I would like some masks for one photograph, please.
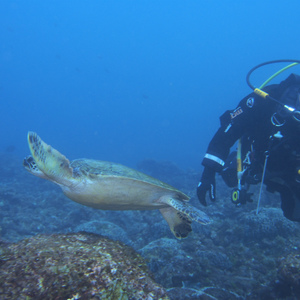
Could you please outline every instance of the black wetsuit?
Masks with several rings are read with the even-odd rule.
[[[205,156],[202,163],[206,167],[221,173],[230,151],[230,149],[239,138],[250,141],[253,149],[254,156],[250,168],[252,174],[261,178],[267,150],[268,157],[265,180],[264,181],[269,191],[277,191],[281,194],[282,206],[285,217],[294,221],[300,221],[300,181],[300,170],[300,144],[300,123],[293,118],[292,114],[282,109],[282,106],[268,98],[265,99],[253,93],[240,101],[239,104],[235,110],[227,111],[220,117],[221,126],[214,136],[209,145]],[[264,89],[272,97],[278,100],[289,82],[287,80],[281,84],[268,86]]]

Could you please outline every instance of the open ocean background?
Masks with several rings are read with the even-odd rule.
[[[299,1],[101,1],[12,1],[2,0],[0,7],[0,151],[13,150],[20,158],[28,154],[26,136],[28,130],[35,131],[47,142],[57,148],[70,159],[85,157],[118,162],[134,167],[138,161],[147,158],[172,161],[181,167],[199,169],[209,141],[219,125],[219,117],[225,110],[234,108],[242,97],[251,91],[246,84],[245,77],[250,68],[264,61],[283,58],[299,59],[300,40]],[[252,78],[254,84],[259,85],[282,65],[261,68]]]
[[[113,244],[119,257],[113,262],[106,258],[106,263],[119,265],[118,273],[113,267],[111,274],[100,271],[103,263],[91,270],[95,263],[89,254],[82,254],[103,238],[76,233],[83,231],[98,234],[124,243],[140,254],[145,261],[154,278],[171,300],[243,299],[298,299],[300,294],[300,224],[283,218],[279,195],[263,192],[260,214],[255,215],[259,186],[251,186],[254,202],[237,208],[230,203],[231,191],[217,175],[217,202],[202,208],[196,196],[196,188],[202,172],[201,162],[210,140],[219,126],[219,118],[226,110],[235,108],[239,101],[252,91],[246,84],[246,75],[251,68],[265,61],[280,59],[300,59],[300,0],[234,1],[209,0],[113,1],[96,0],[80,1],[36,0],[26,1],[0,0],[0,299],[90,299],[95,292],[87,286],[101,289],[101,276],[115,275],[109,281],[115,284],[122,282],[130,290],[128,283],[140,284],[144,277],[136,273],[134,278],[120,268],[125,261],[130,265],[136,259],[124,257],[125,245]],[[190,204],[206,212],[213,221],[209,226],[193,223],[193,231],[187,239],[177,240],[158,210],[144,211],[107,211],[97,210],[75,203],[64,196],[58,186],[27,173],[22,166],[23,157],[28,156],[27,131],[34,131],[46,142],[58,150],[71,160],[83,157],[120,163],[144,172],[178,188],[191,197]],[[251,75],[251,83],[257,87],[286,64],[264,66]],[[272,83],[282,81],[292,72],[300,74],[300,67],[296,66],[276,78]],[[152,292],[148,284],[132,291],[141,293]],[[91,240],[83,246],[77,245],[79,240]],[[82,262],[83,272],[78,271],[78,261]],[[64,245],[74,241],[74,249]],[[63,284],[61,278],[68,276],[68,282]],[[110,242],[104,241],[104,248],[104,252]]]

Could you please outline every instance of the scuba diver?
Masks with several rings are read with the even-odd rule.
[[[251,194],[247,192],[248,188],[241,188],[242,184],[248,187],[252,184],[265,184],[269,192],[279,192],[281,199],[281,206],[284,216],[290,220],[300,222],[300,76],[292,73],[281,83],[268,85],[261,90],[253,88],[254,92],[243,98],[235,109],[226,111],[220,118],[220,127],[210,142],[202,163],[204,169],[197,190],[198,199],[202,205],[207,206],[206,197],[207,192],[212,201],[216,200],[216,189],[215,176],[216,172],[220,173],[226,184],[230,187],[238,186],[232,193],[232,202],[238,205],[252,202]],[[238,157],[242,166],[239,167],[239,160],[237,160],[237,151],[230,154],[230,149],[239,139]]]

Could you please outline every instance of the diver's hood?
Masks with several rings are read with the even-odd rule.
[[[289,77],[280,83],[278,89],[278,98],[277,98],[283,105],[287,105],[299,111],[300,109],[300,76],[292,73]]]

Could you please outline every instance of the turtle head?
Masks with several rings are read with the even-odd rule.
[[[48,179],[60,185],[68,186],[72,185],[73,170],[68,159],[58,151],[53,148],[45,143],[37,134],[33,132],[28,132],[28,143],[30,151],[32,156],[26,158],[23,164],[28,171],[37,176]],[[43,172],[44,176],[41,174]]]
[[[47,176],[41,171],[40,171],[35,162],[32,156],[30,155],[26,157],[25,157],[23,161],[23,165],[26,170],[30,173],[38,177],[42,178],[47,179]]]

